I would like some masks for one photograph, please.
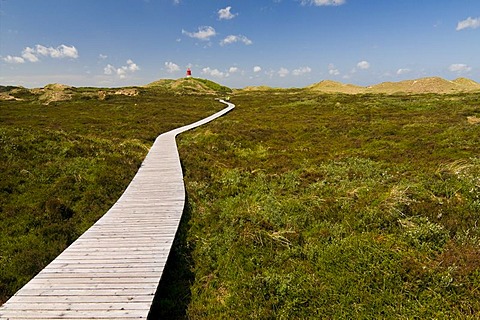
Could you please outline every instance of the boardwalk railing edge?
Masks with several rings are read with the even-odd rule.
[[[185,204],[185,190],[181,165],[175,138],[178,134],[205,124],[227,113],[236,107],[233,103],[222,100],[218,100],[228,106],[213,115],[196,122],[159,135],[149,151],[137,173],[116,203],[90,228],[6,302],[0,308],[0,319],[146,319],[159,283],[179,225]]]

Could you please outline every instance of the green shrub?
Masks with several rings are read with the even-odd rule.
[[[463,249],[478,242],[480,233],[474,222],[478,219],[478,138],[480,127],[468,124],[464,112],[474,112],[480,107],[476,95],[441,96],[431,95],[406,96],[366,95],[313,95],[300,90],[238,93],[231,100],[238,106],[232,113],[208,126],[180,136],[179,144],[192,213],[186,233],[192,257],[193,282],[186,317],[197,319],[223,318],[288,319],[347,319],[474,318],[480,310],[473,283],[478,283],[478,268],[473,267],[478,256],[476,251]]]

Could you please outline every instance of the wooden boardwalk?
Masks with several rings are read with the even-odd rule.
[[[228,112],[234,108],[233,104],[220,100],[229,107],[209,117],[192,124],[171,131],[161,135],[157,138],[138,172],[123,194],[107,213],[35,277],[6,302],[0,309],[0,319],[146,319],[170,251],[184,209],[185,193],[182,170],[175,140],[176,135],[206,123]]]

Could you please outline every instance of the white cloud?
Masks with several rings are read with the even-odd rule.
[[[466,19],[458,22],[456,30],[458,31],[470,28],[473,29],[479,28],[480,26],[480,17],[476,18],[475,18],[470,17]]]
[[[292,71],[292,74],[295,76],[300,76],[311,72],[312,70],[311,68],[307,66],[308,67],[301,67]]]
[[[174,73],[180,71],[180,67],[176,64],[172,62],[165,62],[165,66],[168,73]]]
[[[73,46],[70,47],[63,45],[56,49],[60,51],[56,57],[62,58],[66,57],[67,58],[73,58],[75,59],[79,57],[78,52],[78,50]]]
[[[106,75],[110,75],[114,73],[116,73],[116,68],[113,66],[109,64],[104,68],[104,74]]]
[[[255,73],[261,72],[262,70],[263,69],[259,66],[254,66],[253,71]]]
[[[126,65],[127,70],[131,71],[132,72],[139,71],[140,69],[136,63],[135,63],[130,59],[128,60],[127,61],[127,67]],[[126,67],[121,67],[124,68]]]
[[[239,71],[239,68],[237,67],[230,67],[229,69],[229,73],[235,73]]]
[[[34,54],[36,53],[34,49],[29,47],[26,47],[22,52],[22,57],[26,60],[30,62],[38,62],[39,60],[37,56]]]
[[[231,10],[232,7],[230,6],[227,7],[218,11],[218,15],[220,20],[230,20],[236,17],[239,14],[232,14],[230,10]]]
[[[108,56],[103,54],[99,54],[99,58],[103,60],[107,59],[108,57]]]
[[[117,68],[110,64],[106,64],[108,65],[104,68],[104,74],[107,75],[112,75],[116,74],[120,79],[124,79],[128,76],[127,75],[135,72],[139,70],[140,70],[139,66],[130,59],[128,59],[125,66],[121,66],[120,68]]]
[[[58,59],[66,58],[70,58],[75,59],[79,57],[78,50],[73,46],[68,46],[63,44],[55,48],[51,47],[46,47],[42,45],[38,44],[33,48],[27,46],[22,52],[22,57],[23,61],[36,62],[40,61],[39,57],[43,56]],[[19,59],[16,60],[20,61]]]
[[[254,43],[253,42],[245,36],[241,35],[235,36],[237,35],[230,35],[228,36],[220,42],[221,47],[222,46],[235,43],[238,42],[242,42],[246,45],[250,45]]]
[[[411,72],[411,70],[407,68],[401,68],[397,70],[396,74],[398,75],[402,75],[407,74]]]
[[[216,36],[216,32],[214,28],[210,26],[202,26],[198,28],[198,32],[188,32],[184,30],[182,30],[182,34],[184,34],[192,38],[195,38],[204,41],[209,41],[211,37]]]
[[[279,71],[277,72],[280,77],[282,77],[282,78],[287,76],[290,72],[288,69],[281,67]]]
[[[359,61],[361,62],[357,63],[357,67],[360,69],[365,70],[370,68],[370,63],[366,61]]]
[[[339,70],[335,67],[335,65],[331,63],[331,64],[328,65],[329,74],[335,76],[341,75],[340,74]]]
[[[301,0],[301,4],[304,5],[324,6],[337,6],[345,4],[347,2],[344,0]]]
[[[38,56],[39,55],[48,56],[52,58],[74,58],[74,59],[78,58],[78,53],[77,49],[73,46],[67,46],[63,44],[55,48],[51,47],[47,47],[40,45],[36,45],[35,50]]]
[[[8,63],[15,64],[20,64],[25,63],[25,62],[24,58],[20,57],[7,55],[3,60]]]
[[[202,69],[202,74],[208,75],[214,77],[221,78],[225,77],[225,73],[222,72],[217,69],[212,69],[208,67]]]
[[[472,68],[465,64],[453,64],[448,67],[449,71],[453,72],[462,73],[469,72],[473,69]]]
[[[48,48],[44,46],[40,45],[36,45],[35,49],[32,49],[32,52],[35,52],[40,55],[46,56],[50,55],[50,48],[52,51],[52,55],[57,55],[54,48],[52,47]]]

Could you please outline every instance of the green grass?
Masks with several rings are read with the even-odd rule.
[[[188,200],[181,226],[158,293],[151,318],[232,319],[475,319],[480,311],[480,231],[477,226],[480,215],[480,126],[468,124],[467,116],[480,117],[480,97],[475,94],[449,95],[317,95],[299,89],[256,92],[237,92],[231,99],[238,107],[227,115],[179,137],[179,147],[186,180]],[[85,88],[70,101],[41,106],[28,92],[24,92],[25,101],[9,101],[0,103],[0,253],[0,286],[3,299],[10,295],[108,209],[125,188],[158,133],[198,119],[223,107],[210,97],[170,95],[154,88],[141,90],[139,97],[110,96],[104,101],[97,101],[94,89]]]
[[[361,95],[308,95],[299,89],[281,93],[243,93],[232,98],[238,107],[228,116],[180,137],[180,146],[191,210],[184,247],[190,248],[192,280],[186,316],[193,319],[231,318],[286,319],[305,318],[348,319],[475,318],[479,311],[480,257],[478,220],[480,216],[480,126],[468,124],[466,117],[480,114],[479,95],[440,96],[436,95],[401,96]]]
[[[209,88],[214,91],[225,94],[226,93],[231,93],[232,91],[230,88],[226,87],[214,82],[207,79],[197,78],[193,78],[194,80],[202,83]]]
[[[119,197],[133,177],[157,135],[168,130],[196,121],[224,107],[209,96],[175,96],[171,94],[159,94],[149,89],[139,89],[140,94],[135,97],[112,95],[102,102],[96,98],[98,89],[82,88],[74,90],[74,99],[70,101],[54,102],[46,106],[41,104],[35,96],[26,91],[19,94],[24,101],[0,101],[0,302],[4,301],[21,287],[107,211]]]

